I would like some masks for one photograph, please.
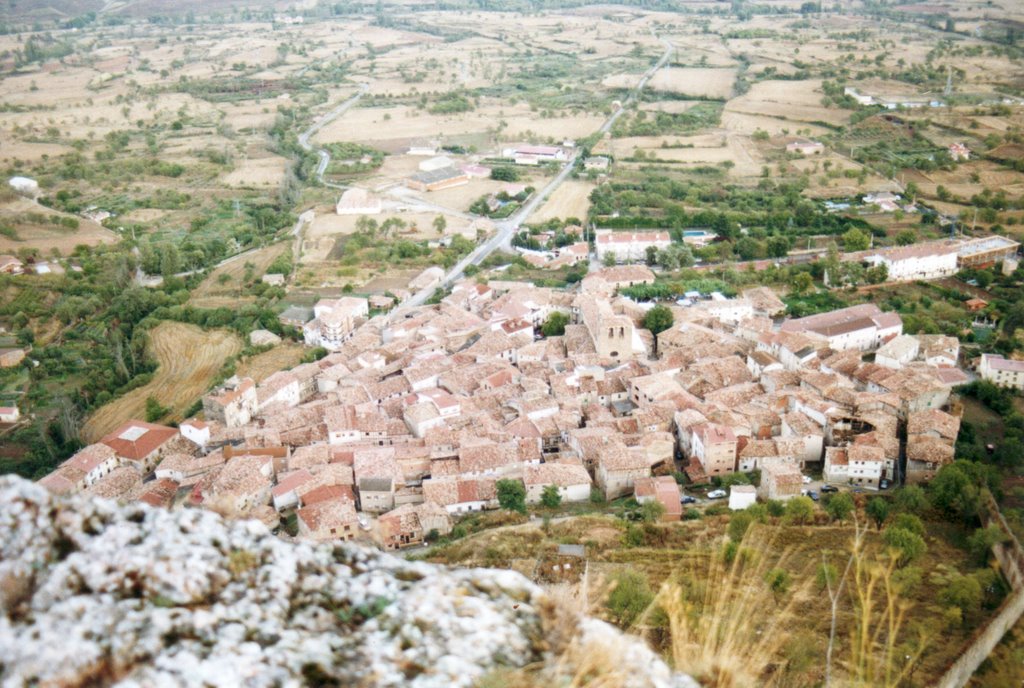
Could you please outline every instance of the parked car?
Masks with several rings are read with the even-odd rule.
[[[695,497],[688,495],[682,495],[679,501],[683,504],[693,504],[697,502],[697,500]]]
[[[828,484],[824,484],[821,488],[821,493],[829,493],[838,492],[839,488]]]
[[[721,499],[727,497],[727,494],[725,490],[718,489],[711,491],[707,495],[709,499]]]
[[[803,474],[802,479],[803,484],[809,484],[813,481],[812,480],[809,476],[804,475]]]
[[[807,496],[811,499],[816,502],[819,500],[819,496],[817,492],[815,491],[807,491]]]
[[[890,486],[890,481],[887,479],[881,479],[879,483],[879,488],[882,490],[887,490]]]

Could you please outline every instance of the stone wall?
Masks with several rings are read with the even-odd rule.
[[[935,688],[959,688],[965,686],[979,666],[992,652],[1007,631],[1015,625],[1024,613],[1024,552],[1015,536],[1006,523],[990,495],[986,495],[984,508],[987,513],[987,522],[998,526],[1008,538],[1006,544],[998,544],[992,549],[1002,572],[1012,589],[1011,594],[1006,598],[994,617],[983,628],[979,629],[966,649],[950,667],[937,684]]]

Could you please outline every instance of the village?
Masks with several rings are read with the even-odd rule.
[[[695,292],[669,306],[673,325],[655,335],[642,325],[653,305],[621,296],[620,290],[654,283],[656,274],[642,264],[621,264],[592,270],[573,291],[516,282],[461,279],[438,304],[371,315],[367,298],[321,299],[301,326],[307,344],[328,350],[322,359],[271,375],[260,383],[236,376],[203,398],[203,413],[174,427],[132,420],[80,451],[39,482],[55,493],[81,493],[172,508],[202,507],[233,517],[258,519],[284,536],[321,540],[364,540],[390,550],[436,542],[464,515],[499,508],[499,483],[518,482],[528,504],[604,502],[626,497],[661,503],[661,520],[680,520],[683,505],[727,496],[731,508],[836,490],[873,491],[926,482],[952,460],[961,419],[955,389],[975,377],[963,369],[958,340],[952,336],[903,334],[901,316],[868,303],[802,318],[784,318],[785,305],[770,287],[749,288],[735,298]],[[983,240],[952,245],[910,247],[874,254],[893,274],[915,279],[944,275],[980,251],[999,250],[998,259],[1011,265],[1017,246]],[[1024,388],[1024,366],[996,355],[983,355],[976,374],[1003,386]],[[707,491],[734,473],[759,473],[759,484]],[[646,237],[629,232],[622,258],[643,256]],[[544,336],[540,330],[551,321],[564,323],[564,334]]]

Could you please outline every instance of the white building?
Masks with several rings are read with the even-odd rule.
[[[958,270],[958,247],[954,244],[923,244],[884,249],[865,255],[864,261],[874,266],[883,265],[887,268],[887,281],[907,281],[937,279],[955,274]]]
[[[659,231],[637,232],[605,230],[596,230],[595,235],[595,242],[597,258],[603,261],[607,255],[613,254],[616,261],[620,263],[641,262],[646,260],[647,254],[647,249],[652,247],[658,250],[668,248],[671,244],[671,238],[668,232]]]
[[[1024,389],[1024,361],[1006,359],[998,354],[982,354],[978,368],[978,372],[983,379],[991,382],[1001,387],[1007,387],[1020,390]]]
[[[505,148],[502,153],[502,157],[514,159],[518,162],[520,158],[527,159],[533,159],[534,163],[538,162],[563,161],[568,158],[566,151],[562,148],[554,146],[542,146],[524,145],[513,147]]]
[[[314,306],[314,319],[303,326],[304,339],[308,346],[320,346],[329,350],[336,350],[350,338],[355,329],[368,315],[368,302],[366,298],[348,297],[337,299],[323,299]]]
[[[433,266],[427,268],[415,278],[409,282],[409,288],[417,292],[426,289],[434,288],[440,285],[445,275],[445,271],[441,268],[437,266]]]
[[[195,444],[201,448],[205,448],[210,440],[210,426],[203,421],[194,418],[183,422],[179,426],[179,430],[182,436]]]
[[[0,407],[0,423],[14,423],[18,421],[20,417],[20,412],[17,406],[12,406],[8,407]]]
[[[877,350],[875,357],[875,364],[885,367],[898,370],[918,357],[920,350],[920,342],[916,337],[909,335],[901,335],[892,339]]]
[[[454,161],[450,158],[446,156],[436,156],[422,161],[418,165],[419,170],[425,172],[429,172],[454,166]]]
[[[752,485],[735,485],[730,488],[729,501],[729,508],[734,511],[739,510],[743,510],[756,503],[757,496],[756,491],[756,487]]]
[[[531,504],[540,502],[545,487],[552,485],[556,486],[563,502],[585,502],[590,499],[592,484],[589,474],[581,463],[543,463],[541,464],[527,464],[524,469],[524,482],[526,489],[526,501]]]
[[[38,195],[40,188],[37,181],[28,177],[16,176],[9,179],[9,185],[18,193],[24,196],[33,198]]]
[[[810,333],[820,335],[826,339],[830,348],[836,351],[841,351],[854,349],[863,351],[874,350],[892,338],[902,334],[903,325],[899,314],[892,312],[883,312],[874,304],[868,303],[797,319],[788,320],[782,324],[781,331],[792,333]]]

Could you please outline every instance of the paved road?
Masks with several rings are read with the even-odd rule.
[[[574,169],[577,159],[575,154],[563,166],[557,175],[539,192],[534,194],[528,202],[509,218],[496,223],[496,234],[461,260],[446,274],[442,286],[446,287],[461,278],[469,265],[479,265],[493,252],[499,248],[510,248],[513,235],[536,208],[545,200],[567,179]],[[664,54],[641,78],[620,109],[611,114],[597,131],[602,135],[610,131],[618,119],[625,111],[627,106],[635,101],[652,76],[668,62],[674,50],[674,46],[666,39],[659,39],[666,47]],[[434,287],[418,292],[404,302],[388,316],[389,320],[398,313],[424,304],[434,292]]]
[[[326,125],[332,122],[353,106],[369,89],[369,83],[362,83],[359,92],[340,104],[317,120],[305,131],[298,138],[298,143],[304,150],[309,151],[313,150],[310,138]],[[319,158],[319,162],[315,172],[317,180],[329,187],[343,189],[348,187],[323,180],[323,176],[331,160],[330,154],[325,149],[316,149]]]

